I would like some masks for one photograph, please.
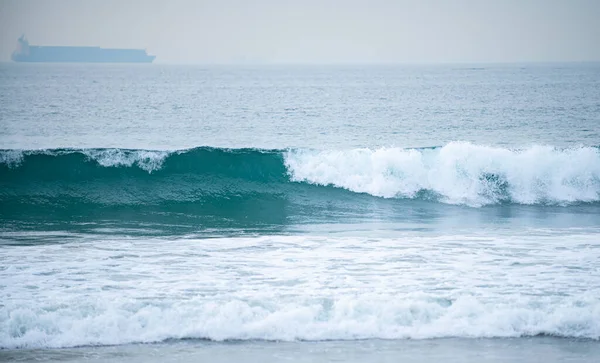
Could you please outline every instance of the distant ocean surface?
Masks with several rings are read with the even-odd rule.
[[[600,63],[563,64],[386,66],[223,66],[0,64],[0,360],[28,361],[296,361],[409,362],[600,361]]]

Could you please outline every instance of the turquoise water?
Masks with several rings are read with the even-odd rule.
[[[600,336],[600,64],[545,64],[467,66],[255,67],[29,65],[1,64],[0,75],[0,349],[6,359],[78,360],[89,359],[145,360],[164,355],[194,362],[209,353],[234,362],[244,351],[259,360],[275,360],[279,357],[356,360],[366,354],[377,361],[421,353],[427,361],[450,355],[481,362],[476,352],[490,353],[489,360],[554,360],[594,361]],[[525,344],[538,353],[531,356],[520,354]]]

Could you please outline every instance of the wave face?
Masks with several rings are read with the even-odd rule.
[[[208,225],[211,217],[221,220],[241,220],[246,215],[251,215],[247,219],[268,223],[280,223],[276,212],[281,211],[285,185],[288,180],[281,152],[260,151],[248,149],[232,150],[208,148],[198,148],[190,150],[169,152],[140,150],[107,149],[20,151],[3,151],[1,161],[0,201],[6,206],[0,214],[7,219],[30,219],[51,217],[58,220],[141,219],[151,222],[155,220],[165,223],[178,223],[186,218],[204,218],[203,224]]]
[[[422,200],[475,207],[502,204],[548,205],[565,205],[600,202],[600,150],[593,147],[562,149],[537,145],[520,151],[461,143],[451,143],[442,147],[422,149],[381,148],[332,151],[293,150],[222,149],[205,147],[178,151],[159,151],[112,149],[62,149],[31,151],[3,150],[0,154],[0,202],[6,206],[0,214],[4,218],[26,218],[39,214],[69,217],[103,215],[111,211],[133,215],[171,212],[195,216],[220,216],[231,220],[231,216],[273,223],[304,208],[306,214],[311,214],[310,206],[349,211],[358,208],[369,199]]]

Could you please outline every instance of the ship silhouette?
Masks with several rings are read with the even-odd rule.
[[[12,54],[11,59],[16,62],[61,62],[68,63],[72,62],[77,63],[151,63],[155,59],[155,55],[148,55],[145,49],[116,49],[104,48],[93,46],[48,46],[30,45],[23,34],[18,40],[17,48]]]

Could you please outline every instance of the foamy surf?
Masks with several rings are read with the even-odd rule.
[[[145,238],[97,239],[90,236],[76,243],[27,246],[6,246],[0,250],[0,257],[7,267],[0,270],[4,296],[0,310],[0,348],[40,348],[122,344],[183,339],[293,341],[380,339],[484,338],[545,336],[600,340],[600,303],[596,286],[599,277],[596,266],[600,251],[596,246],[597,231],[573,230],[568,233],[541,231],[513,231],[510,236],[486,235],[408,236],[400,238],[376,238],[309,236],[279,236],[247,238],[181,239],[168,240]]]
[[[454,337],[471,338],[498,338],[546,335],[559,337],[600,339],[600,302],[591,298],[567,298],[556,301],[540,298],[516,298],[511,302],[486,302],[470,297],[460,297],[453,301],[430,297],[413,297],[400,294],[388,296],[361,296],[320,299],[295,298],[293,302],[279,301],[257,295],[249,301],[220,299],[209,301],[199,298],[176,301],[171,300],[148,302],[135,301],[108,295],[101,300],[87,301],[67,300],[35,306],[28,304],[17,306],[5,305],[1,310],[0,348],[60,348],[80,346],[159,342],[171,339],[205,339],[217,341],[234,340],[301,341],[383,339],[425,339]]]

